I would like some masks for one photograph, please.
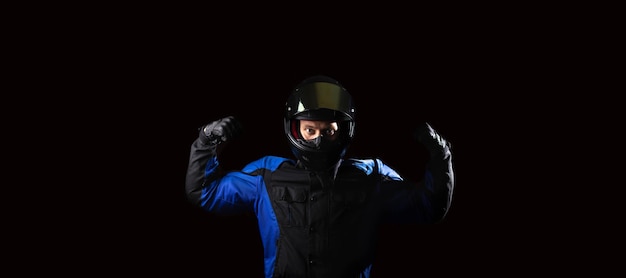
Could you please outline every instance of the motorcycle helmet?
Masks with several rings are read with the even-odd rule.
[[[333,167],[345,155],[346,151],[354,136],[355,126],[355,107],[351,96],[345,88],[335,79],[322,75],[317,75],[305,79],[294,88],[285,105],[284,124],[284,131],[290,145],[291,151],[304,167],[311,170],[324,170]],[[337,122],[337,136],[330,141],[327,136],[320,136],[311,140],[305,140],[300,131],[300,120]]]

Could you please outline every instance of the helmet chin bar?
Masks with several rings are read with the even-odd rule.
[[[332,141],[322,135],[312,139],[308,140],[302,139],[296,139],[296,140],[304,149],[308,149],[322,151],[329,151],[336,147],[341,146],[340,142]]]
[[[341,140],[331,141],[320,136],[314,139],[310,140],[296,139],[297,144],[292,145],[292,150],[297,159],[308,169],[317,171],[321,170],[325,170],[335,166],[338,161],[343,157],[347,143]]]
[[[323,141],[321,136],[319,136],[315,138],[310,140],[298,139],[297,140],[301,145],[307,148],[309,148],[319,150],[321,149],[322,141]]]

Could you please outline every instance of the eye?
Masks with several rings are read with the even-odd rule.
[[[328,129],[324,130],[324,133],[329,136],[333,136],[335,134],[335,130],[333,129]]]

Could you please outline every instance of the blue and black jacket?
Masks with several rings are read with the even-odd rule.
[[[370,276],[379,224],[388,222],[419,223],[436,223],[443,219],[449,209],[453,193],[454,179],[450,149],[448,143],[431,130],[422,137],[429,141],[424,144],[431,152],[423,179],[418,182],[405,181],[397,172],[379,159],[343,159],[331,170],[318,172],[306,170],[294,160],[275,156],[267,156],[254,161],[237,171],[224,171],[220,166],[215,146],[208,146],[197,140],[192,144],[186,182],[187,196],[192,203],[212,213],[225,214],[253,212],[257,218],[264,251],[264,269],[266,278],[275,277],[360,277],[365,278]]]

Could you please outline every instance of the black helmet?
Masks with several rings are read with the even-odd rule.
[[[285,105],[284,130],[293,153],[296,157],[306,168],[314,170],[323,170],[332,167],[344,156],[347,149],[354,136],[355,122],[355,110],[352,98],[345,88],[336,80],[327,76],[317,75],[305,79],[294,88]],[[304,140],[299,130],[299,120],[317,120],[338,122],[338,137],[332,142],[319,137],[313,140]]]

